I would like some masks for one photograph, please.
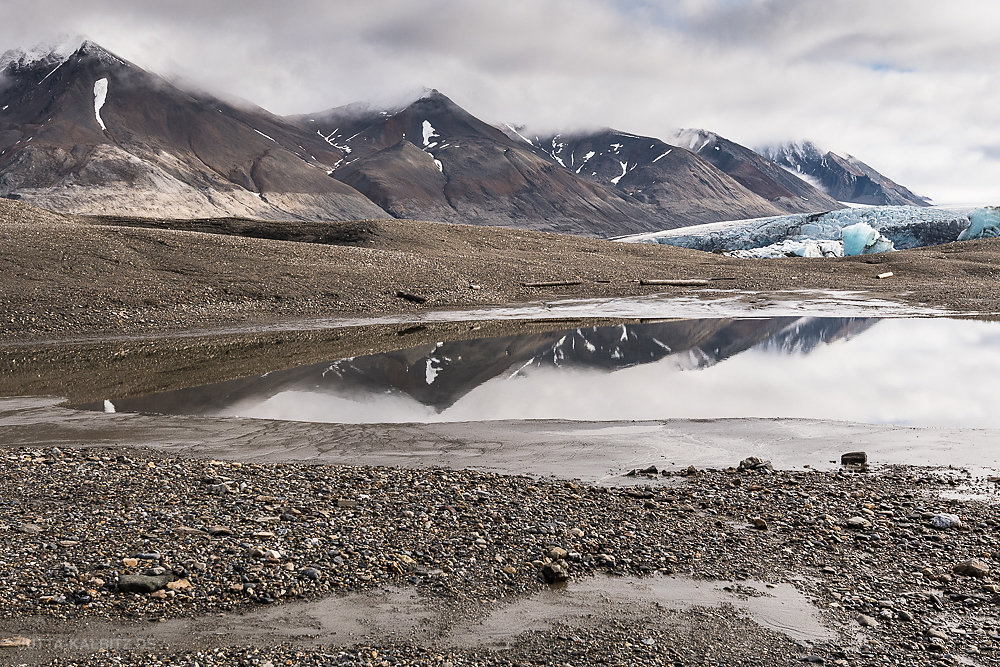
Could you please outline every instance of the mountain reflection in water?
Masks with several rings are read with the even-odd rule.
[[[922,425],[999,426],[987,385],[1000,369],[1000,326],[992,323],[937,319],[785,318],[683,320],[567,330],[559,332],[442,343],[297,368],[229,382],[135,398],[113,400],[118,410],[337,422],[476,421],[490,419],[555,419],[618,420],[738,417],[802,417]]]

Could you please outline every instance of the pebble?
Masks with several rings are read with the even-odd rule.
[[[863,530],[871,527],[872,523],[863,517],[855,516],[850,518],[846,522],[846,526],[852,530]]]
[[[569,568],[566,562],[561,560],[557,560],[543,566],[541,572],[543,580],[549,584],[563,582],[569,579]]]
[[[749,457],[740,461],[738,468],[739,471],[773,471],[774,469],[771,461],[762,459],[758,457]]]
[[[568,551],[560,547],[552,547],[546,552],[547,557],[553,560],[561,560],[566,559],[568,555]]]
[[[15,529],[17,532],[29,535],[36,535],[42,533],[44,529],[40,526],[34,524],[26,523],[16,524]]]
[[[846,466],[862,466],[868,463],[867,453],[863,451],[858,451],[854,452],[850,452],[846,453],[841,456],[841,465]]]
[[[930,519],[930,523],[933,528],[940,530],[945,530],[960,527],[962,524],[960,519],[957,515],[944,513],[935,515]]]
[[[954,573],[961,576],[966,576],[978,578],[982,578],[988,575],[990,571],[990,566],[982,560],[976,559],[970,559],[956,564],[953,569]]]
[[[147,594],[156,591],[165,587],[171,582],[172,578],[170,575],[155,575],[151,576],[143,575],[120,575],[118,583],[118,589],[123,592],[128,592],[142,594]]]

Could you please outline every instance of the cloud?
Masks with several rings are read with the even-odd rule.
[[[992,66],[1000,6],[987,0],[943,3],[926,0],[830,0],[806,4],[797,0],[684,0],[680,2],[628,0],[494,0],[472,3],[455,0],[368,0],[363,3],[331,3],[320,0],[225,2],[29,2],[12,0],[0,31],[2,41],[12,47],[69,33],[82,33],[142,66],[223,94],[251,100],[277,113],[303,113],[360,100],[387,100],[424,86],[438,88],[483,119],[519,121],[540,129],[610,126],[662,137],[676,126],[706,127],[747,145],[790,138],[810,138],[828,149],[854,154],[901,183],[939,200],[971,199],[1000,202],[1000,159],[981,147],[1000,145],[998,74]]]

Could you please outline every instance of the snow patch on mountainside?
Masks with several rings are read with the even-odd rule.
[[[107,129],[100,113],[106,102],[108,87],[108,78],[101,78],[94,83],[94,103],[95,115],[97,122],[101,127],[102,131],[106,131]]]
[[[798,169],[794,170],[785,165],[779,164],[777,165],[786,172],[805,182],[825,194],[829,194],[818,178],[809,174],[802,172],[800,166]]]
[[[261,130],[254,129],[254,133],[255,132],[261,136],[275,143],[277,143],[275,139],[274,139],[268,135],[260,131]]]
[[[512,133],[528,144],[534,146],[534,143],[529,139],[520,133],[518,129],[514,126],[508,123],[503,123],[504,127],[505,127]]]
[[[53,69],[49,71],[46,75],[39,83],[39,85],[46,80],[51,76],[65,64],[66,60],[61,60]]]
[[[428,120],[424,120],[422,124],[423,146],[426,148],[432,148],[437,145],[437,142],[431,142],[431,139],[436,138],[440,138],[432,124]]]
[[[580,165],[575,172],[579,174],[588,161],[596,155],[595,151],[588,151],[584,156]]]
[[[611,179],[611,183],[617,185],[621,179],[627,174],[628,168],[628,163],[620,161],[619,163],[622,169],[622,173],[616,177]]]

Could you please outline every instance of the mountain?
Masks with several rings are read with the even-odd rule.
[[[501,226],[605,237],[661,230],[708,222],[779,215],[792,211],[830,209],[833,203],[762,159],[754,160],[736,145],[719,140],[707,159],[659,140],[612,130],[528,139],[508,125],[504,130],[481,121],[435,90],[400,108],[380,111],[359,103],[315,114],[281,118],[255,106],[231,104],[205,93],[184,90],[88,41],[69,54],[51,51],[9,52],[0,58],[0,197],[20,199],[61,212],[181,219],[230,217],[288,221],[356,220],[391,217]],[[856,160],[849,163],[854,184],[871,183],[886,191],[910,193]],[[836,162],[828,153],[822,164]]]
[[[930,206],[930,199],[917,195],[850,155],[844,157],[832,152],[823,152],[809,141],[794,143],[788,143],[762,148],[757,152],[778,164],[796,173],[812,179],[827,193],[838,201],[872,205],[897,205]]]
[[[70,54],[7,52],[0,63],[0,194],[63,212],[173,217],[246,216],[257,218],[339,220],[387,217],[386,213],[355,189],[327,176],[325,165],[343,158],[343,153],[318,137],[306,135],[260,108],[238,108],[207,95],[186,92],[89,41]]]
[[[812,213],[843,208],[842,204],[819,189],[767,158],[748,148],[708,131],[699,129],[679,130],[672,138],[678,145],[683,146],[697,154],[734,179],[749,190],[759,195],[787,213]]]
[[[304,130],[311,131],[345,151],[346,157],[332,172],[333,177],[355,188],[395,216],[428,218],[441,221],[510,226],[597,236],[619,235],[633,229],[671,228],[688,223],[665,212],[636,201],[614,189],[575,174],[547,156],[468,113],[440,92],[434,90],[396,112],[370,110],[356,105],[288,119]]]
[[[726,220],[782,215],[786,211],[757,195],[697,155],[657,139],[609,129],[585,133],[563,133],[552,136],[527,138],[508,125],[508,132],[549,157],[567,170],[614,190],[631,201],[650,207],[675,223],[674,227]]]

